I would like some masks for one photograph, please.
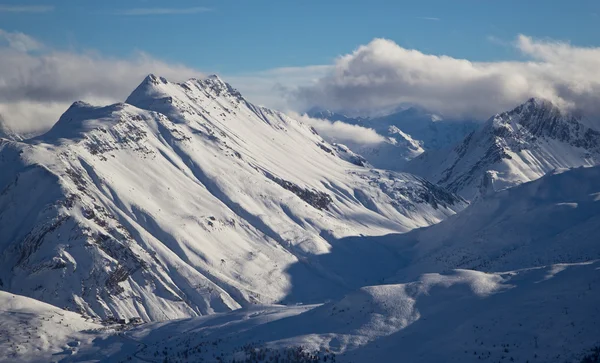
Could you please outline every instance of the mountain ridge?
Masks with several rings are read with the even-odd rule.
[[[451,150],[431,151],[420,156],[409,162],[404,170],[424,177],[433,182],[444,186],[468,199],[476,198],[484,174],[489,172],[493,187],[497,190],[502,189],[535,179],[556,168],[591,166],[600,162],[600,132],[583,124],[581,117],[561,110],[548,101],[536,99],[531,99],[512,110],[498,114],[492,117],[477,130],[468,135],[463,141]]]
[[[334,239],[350,235],[400,232],[435,223],[467,206],[464,200],[416,176],[363,167],[345,161],[348,157],[317,135],[312,128],[281,113],[252,105],[228,84],[215,77],[176,84],[151,74],[133,91],[127,102],[98,107],[76,101],[47,134],[21,142],[0,140],[0,166],[4,172],[0,179],[0,259],[5,263],[0,273],[3,289],[102,319],[139,317],[146,322],[223,312],[258,303],[301,302],[312,299],[310,290],[288,297],[291,287],[287,267],[302,260],[300,274],[306,283],[319,281],[319,294],[342,294],[349,289],[329,266],[319,265],[316,256],[328,252]],[[385,251],[377,246],[370,253],[375,258]]]

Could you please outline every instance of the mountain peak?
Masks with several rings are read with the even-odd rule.
[[[62,139],[68,139],[75,140],[80,138],[88,131],[99,128],[105,128],[118,122],[120,118],[114,117],[115,112],[123,111],[128,106],[123,103],[118,103],[106,106],[95,106],[83,101],[76,101],[64,112],[52,128],[47,132],[35,138],[47,142],[52,142]]]
[[[23,139],[23,137],[17,133],[10,127],[8,126],[2,116],[1,114],[0,116],[0,139],[7,139],[15,141],[19,141]]]
[[[515,110],[526,110],[530,111],[535,110],[542,110],[553,111],[561,113],[561,109],[551,101],[547,99],[541,98],[531,98],[523,104],[517,107]]]
[[[225,96],[229,95],[239,99],[242,98],[241,94],[229,84],[222,80],[219,76],[214,74],[202,79],[193,78],[181,83],[170,82],[165,78],[150,73],[144,80],[130,95],[125,102],[143,109],[154,109],[157,104],[169,104],[175,99],[187,98],[186,94],[194,93],[196,89],[218,96]]]
[[[141,84],[143,85],[146,84],[152,84],[157,85],[163,83],[161,84],[165,84],[169,82],[163,77],[156,76],[155,74],[150,74],[145,77]]]
[[[208,76],[207,75],[206,79],[215,80],[217,80],[223,82],[223,80],[216,74],[212,74]]]
[[[414,162],[409,170],[421,175],[469,199],[473,199],[483,174],[492,171],[484,180],[484,190],[490,184],[488,179],[492,179],[497,190],[506,188],[541,177],[548,171],[558,167],[565,168],[597,164],[600,159],[600,132],[582,123],[580,116],[564,110],[548,100],[539,98],[531,98],[514,109],[495,115],[478,130],[469,136],[448,155],[432,154]],[[430,165],[442,165],[436,169]]]
[[[226,82],[216,74],[212,74],[200,80],[196,79],[191,79],[183,83],[178,85],[183,87],[190,86],[195,86],[207,92],[212,93],[217,96],[231,96],[240,100],[244,97],[239,93],[239,91]]]
[[[573,115],[565,112],[551,101],[543,98],[530,98],[530,99],[511,110],[500,113],[492,117],[490,121],[491,127],[495,130],[501,130],[502,135],[507,127],[515,131],[518,129],[517,124],[529,128],[533,133],[537,133],[534,130],[546,128],[548,124],[552,124],[575,121]]]

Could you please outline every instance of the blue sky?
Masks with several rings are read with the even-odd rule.
[[[356,0],[335,1],[313,0],[298,1],[286,0],[236,0],[114,1],[90,1],[72,0],[31,2],[21,0],[1,2],[7,8],[21,7],[20,11],[0,11],[0,23],[3,30],[24,32],[58,49],[94,50],[109,56],[127,56],[135,50],[141,50],[161,59],[179,62],[208,72],[234,74],[287,66],[301,66],[331,63],[336,56],[347,53],[377,37],[389,38],[404,47],[432,54],[441,54],[478,61],[517,59],[521,56],[514,48],[503,46],[502,42],[511,42],[518,34],[567,41],[579,46],[600,46],[600,2],[595,0],[559,1],[554,0],[502,1],[462,0],[453,1],[441,0],[403,1],[379,0],[360,1]]]

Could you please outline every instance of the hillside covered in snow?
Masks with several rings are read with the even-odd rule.
[[[254,304],[277,303],[320,302],[324,296],[339,296],[366,282],[375,283],[362,275],[352,282],[338,275],[356,261],[382,255],[386,247],[375,245],[357,250],[339,242],[347,236],[392,234],[434,224],[466,207],[464,200],[414,175],[367,168],[353,161],[351,154],[324,141],[312,128],[278,112],[250,104],[241,94],[216,76],[177,84],[150,74],[124,103],[99,107],[80,102],[73,103],[48,133],[29,140],[0,139],[0,289],[102,319],[139,317],[146,322],[225,312]],[[321,264],[319,256],[329,253],[337,245],[347,252],[341,266]],[[377,272],[394,270],[397,261],[389,256],[377,266]]]
[[[442,187],[416,175],[373,168],[365,157],[348,146],[326,142],[313,128],[282,113],[250,104],[237,90],[216,76],[177,83],[150,74],[124,102],[102,107],[76,101],[47,133],[30,139],[4,130],[0,140],[0,362],[198,362],[589,362],[600,357],[600,166],[589,166],[598,163],[600,134],[579,117],[567,115],[546,102],[532,100],[510,112],[495,116],[450,153],[428,150],[409,165]],[[472,200],[470,204],[444,186]]]
[[[372,277],[345,294],[313,305],[250,305],[235,311],[185,319],[144,324],[77,325],[77,330],[61,333],[61,342],[38,353],[38,362],[53,354],[66,362],[94,361],[179,362],[203,361],[208,362],[397,362],[594,362],[599,356],[600,249],[597,242],[599,234],[600,167],[568,170],[483,197],[462,212],[436,225],[401,234],[356,237],[346,241],[356,247],[361,244],[385,246],[376,260],[367,258],[344,269],[340,276],[349,281],[358,281],[356,275]],[[39,343],[27,340],[35,315],[17,317],[29,328],[13,331],[12,339],[21,341],[19,348],[24,359]],[[376,269],[386,255],[395,256],[399,268],[393,272]],[[345,255],[346,250],[335,248],[320,258],[333,264]],[[74,317],[60,323],[72,324]],[[577,189],[565,186],[580,185]]]
[[[560,265],[491,274],[461,269],[447,274],[426,274],[416,281],[404,284],[393,284],[364,287],[340,299],[321,305],[295,306],[257,306],[229,313],[176,321],[143,325],[118,335],[110,335],[82,348],[77,355],[67,357],[66,362],[95,359],[106,350],[113,361],[159,361],[184,362],[196,361],[217,362],[402,362],[583,362],[585,358],[594,356],[600,334],[598,302],[600,285],[599,262],[583,264]]]
[[[85,318],[76,313],[63,310],[51,305],[29,298],[1,291],[0,293],[0,362],[12,362],[27,361],[48,362],[53,358],[60,359],[76,354],[82,343],[89,344],[102,331],[107,330],[102,325]]]
[[[137,355],[150,358],[162,352],[176,360],[183,356],[210,360],[212,356],[222,356],[224,361],[292,356],[301,357],[294,361],[308,361],[369,362],[373,361],[446,362],[550,362],[583,362],[586,357],[597,357],[600,332],[597,322],[600,318],[600,247],[597,240],[600,235],[600,167],[565,170],[519,186],[483,197],[465,210],[439,224],[403,234],[378,237],[362,237],[366,243],[382,243],[403,257],[403,267],[390,276],[381,275],[382,283],[364,287],[321,305],[284,307],[280,306],[259,307],[218,316],[142,327],[127,333],[134,340],[144,342],[146,348]],[[377,262],[365,260],[361,267],[362,271],[373,269]]]
[[[433,182],[451,190],[470,200],[478,196],[481,188],[499,190],[539,178],[553,169],[597,165],[600,161],[600,131],[594,128],[594,124],[582,117],[560,109],[547,101],[535,99],[530,100],[511,111],[495,115],[477,130],[468,135],[464,140],[451,150],[434,150],[424,153],[407,164],[404,170],[424,177]]]

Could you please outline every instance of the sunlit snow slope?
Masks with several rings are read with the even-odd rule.
[[[341,237],[356,235],[379,235],[431,225],[464,208],[465,201],[413,175],[364,168],[351,163],[311,128],[280,113],[248,103],[235,89],[216,77],[176,84],[151,74],[124,103],[99,108],[79,101],[71,106],[49,132],[34,139],[22,141],[0,139],[0,288],[92,316],[140,317],[146,321],[187,317],[231,310],[254,303],[309,302],[342,294],[366,281],[350,281],[339,274],[358,260],[384,258],[378,268],[390,272],[397,266],[385,247],[376,244],[358,251],[347,249],[346,267],[321,265],[318,256],[328,253]]]
[[[66,311],[33,299],[0,291],[0,362],[44,362],[55,361],[77,353],[81,344],[89,344],[104,327],[83,318],[77,313]]]
[[[445,271],[458,268],[485,271],[502,271],[564,263],[577,263],[600,259],[600,166],[554,171],[537,180],[481,197],[462,212],[437,225],[400,235],[394,243],[413,245],[410,262],[400,275],[409,280],[425,272],[436,271]]]
[[[568,170],[483,197],[462,212],[438,224],[404,234],[361,238],[370,243],[378,242],[404,251],[406,266],[375,285],[366,284],[342,297],[321,305],[285,306],[254,306],[228,313],[172,322],[148,324],[129,331],[124,335],[86,346],[75,360],[96,358],[103,347],[120,346],[111,359],[188,361],[235,362],[243,361],[326,362],[543,362],[589,362],[600,350],[600,219],[600,167]],[[363,275],[368,275],[377,262],[365,260],[358,268]],[[345,277],[352,276],[353,271],[347,269]]]
[[[112,335],[83,346],[75,356],[65,358],[65,362],[94,361],[107,355],[109,361],[159,362],[164,360],[176,362],[262,362],[266,361],[295,362],[444,362],[581,362],[600,345],[600,311],[597,306],[600,299],[600,262],[566,264],[498,273],[458,270],[445,274],[429,273],[410,283],[363,287],[339,300],[317,306],[256,306],[228,313],[190,319],[144,325],[119,335]]]

